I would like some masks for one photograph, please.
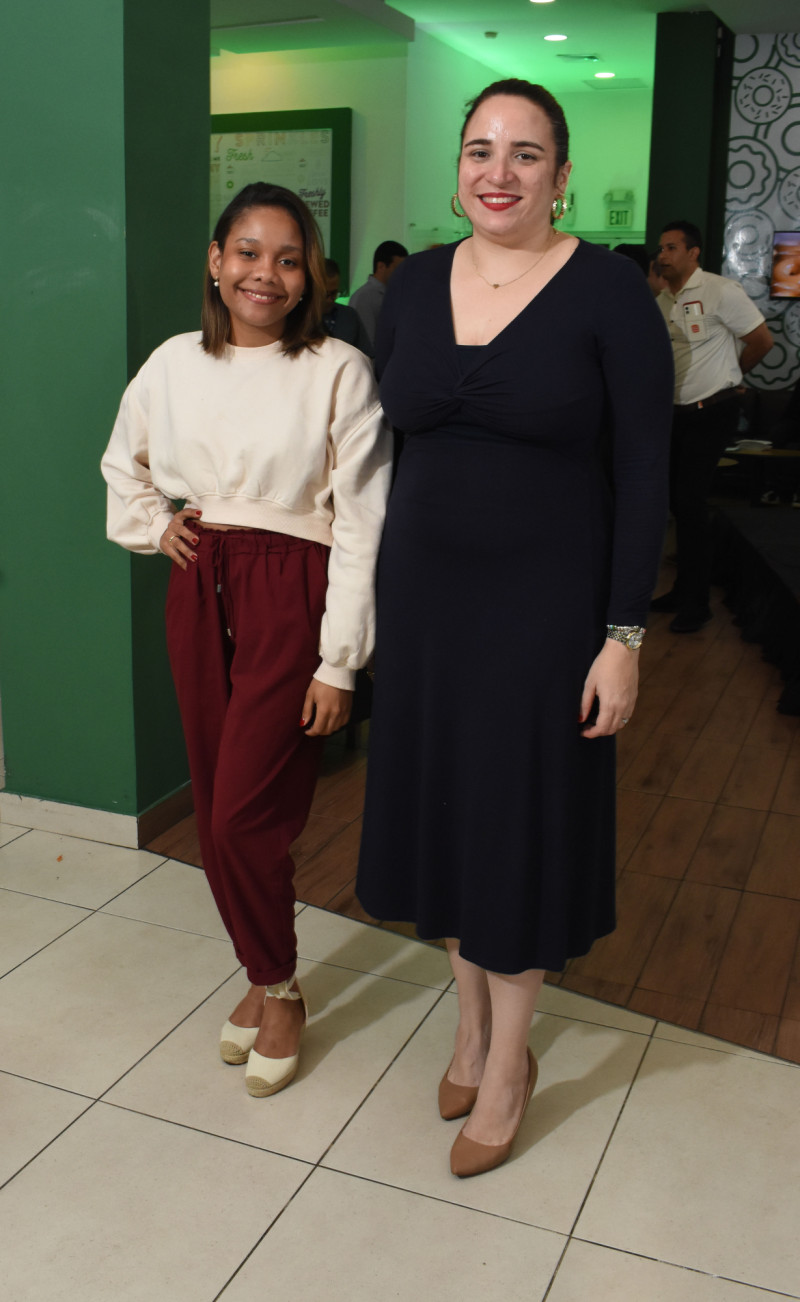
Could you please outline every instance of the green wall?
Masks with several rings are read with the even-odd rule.
[[[153,346],[172,332],[195,327],[207,219],[208,9],[196,0],[175,0],[167,7],[150,0],[79,0],[67,7],[31,0],[8,19],[0,55],[0,77],[18,127],[0,203],[0,218],[9,259],[2,321],[2,469],[0,499],[4,541],[0,588],[0,680],[8,792],[129,814],[139,812],[186,781],[186,769],[164,651],[161,609],[167,562],[132,557],[104,540],[105,500],[98,465],[125,383]]]

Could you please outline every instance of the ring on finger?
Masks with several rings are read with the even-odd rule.
[[[630,718],[624,718],[624,716],[621,720],[621,724],[624,725],[628,724],[630,720],[628,719]]]
[[[177,535],[172,535],[168,540],[168,545],[176,541],[177,537]]]

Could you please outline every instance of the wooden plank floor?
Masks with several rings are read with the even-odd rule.
[[[775,713],[781,685],[777,671],[762,660],[759,646],[744,644],[726,609],[717,600],[712,623],[696,635],[678,636],[668,633],[669,616],[653,616],[642,653],[642,685],[637,712],[618,745],[618,928],[583,957],[571,961],[563,973],[548,974],[549,982],[800,1063],[800,720]],[[308,825],[295,845],[297,896],[305,902],[372,923],[353,893],[367,760],[365,745],[349,751],[338,736],[329,742]],[[200,866],[200,857],[193,815],[151,843],[148,849]],[[415,934],[409,925],[377,923],[405,934]]]

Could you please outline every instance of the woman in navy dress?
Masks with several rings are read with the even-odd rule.
[[[658,563],[665,519],[673,367],[667,333],[646,283],[631,261],[556,231],[570,172],[566,123],[558,103],[543,88],[512,79],[489,86],[471,105],[464,125],[456,198],[473,225],[472,238],[411,257],[392,279],[381,318],[376,357],[384,409],[406,437],[386,524],[379,567],[376,680],[358,894],[373,917],[412,921],[423,938],[445,937],[457,985],[460,1017],[453,1058],[439,1086],[440,1111],[445,1118],[469,1116],[452,1149],[451,1168],[458,1175],[476,1174],[504,1162],[536,1081],[536,1064],[526,1043],[545,969],[558,969],[614,928],[615,734],[632,717],[637,691],[639,646]]]

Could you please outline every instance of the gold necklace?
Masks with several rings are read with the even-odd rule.
[[[500,282],[496,283],[492,282],[481,273],[476,264],[474,254],[474,249],[472,244],[470,250],[473,267],[477,275],[488,285],[494,289],[505,287],[521,279],[534,269],[549,251],[554,241],[556,234],[555,230],[551,228],[550,238],[545,248],[528,268],[517,276],[506,282]]]

